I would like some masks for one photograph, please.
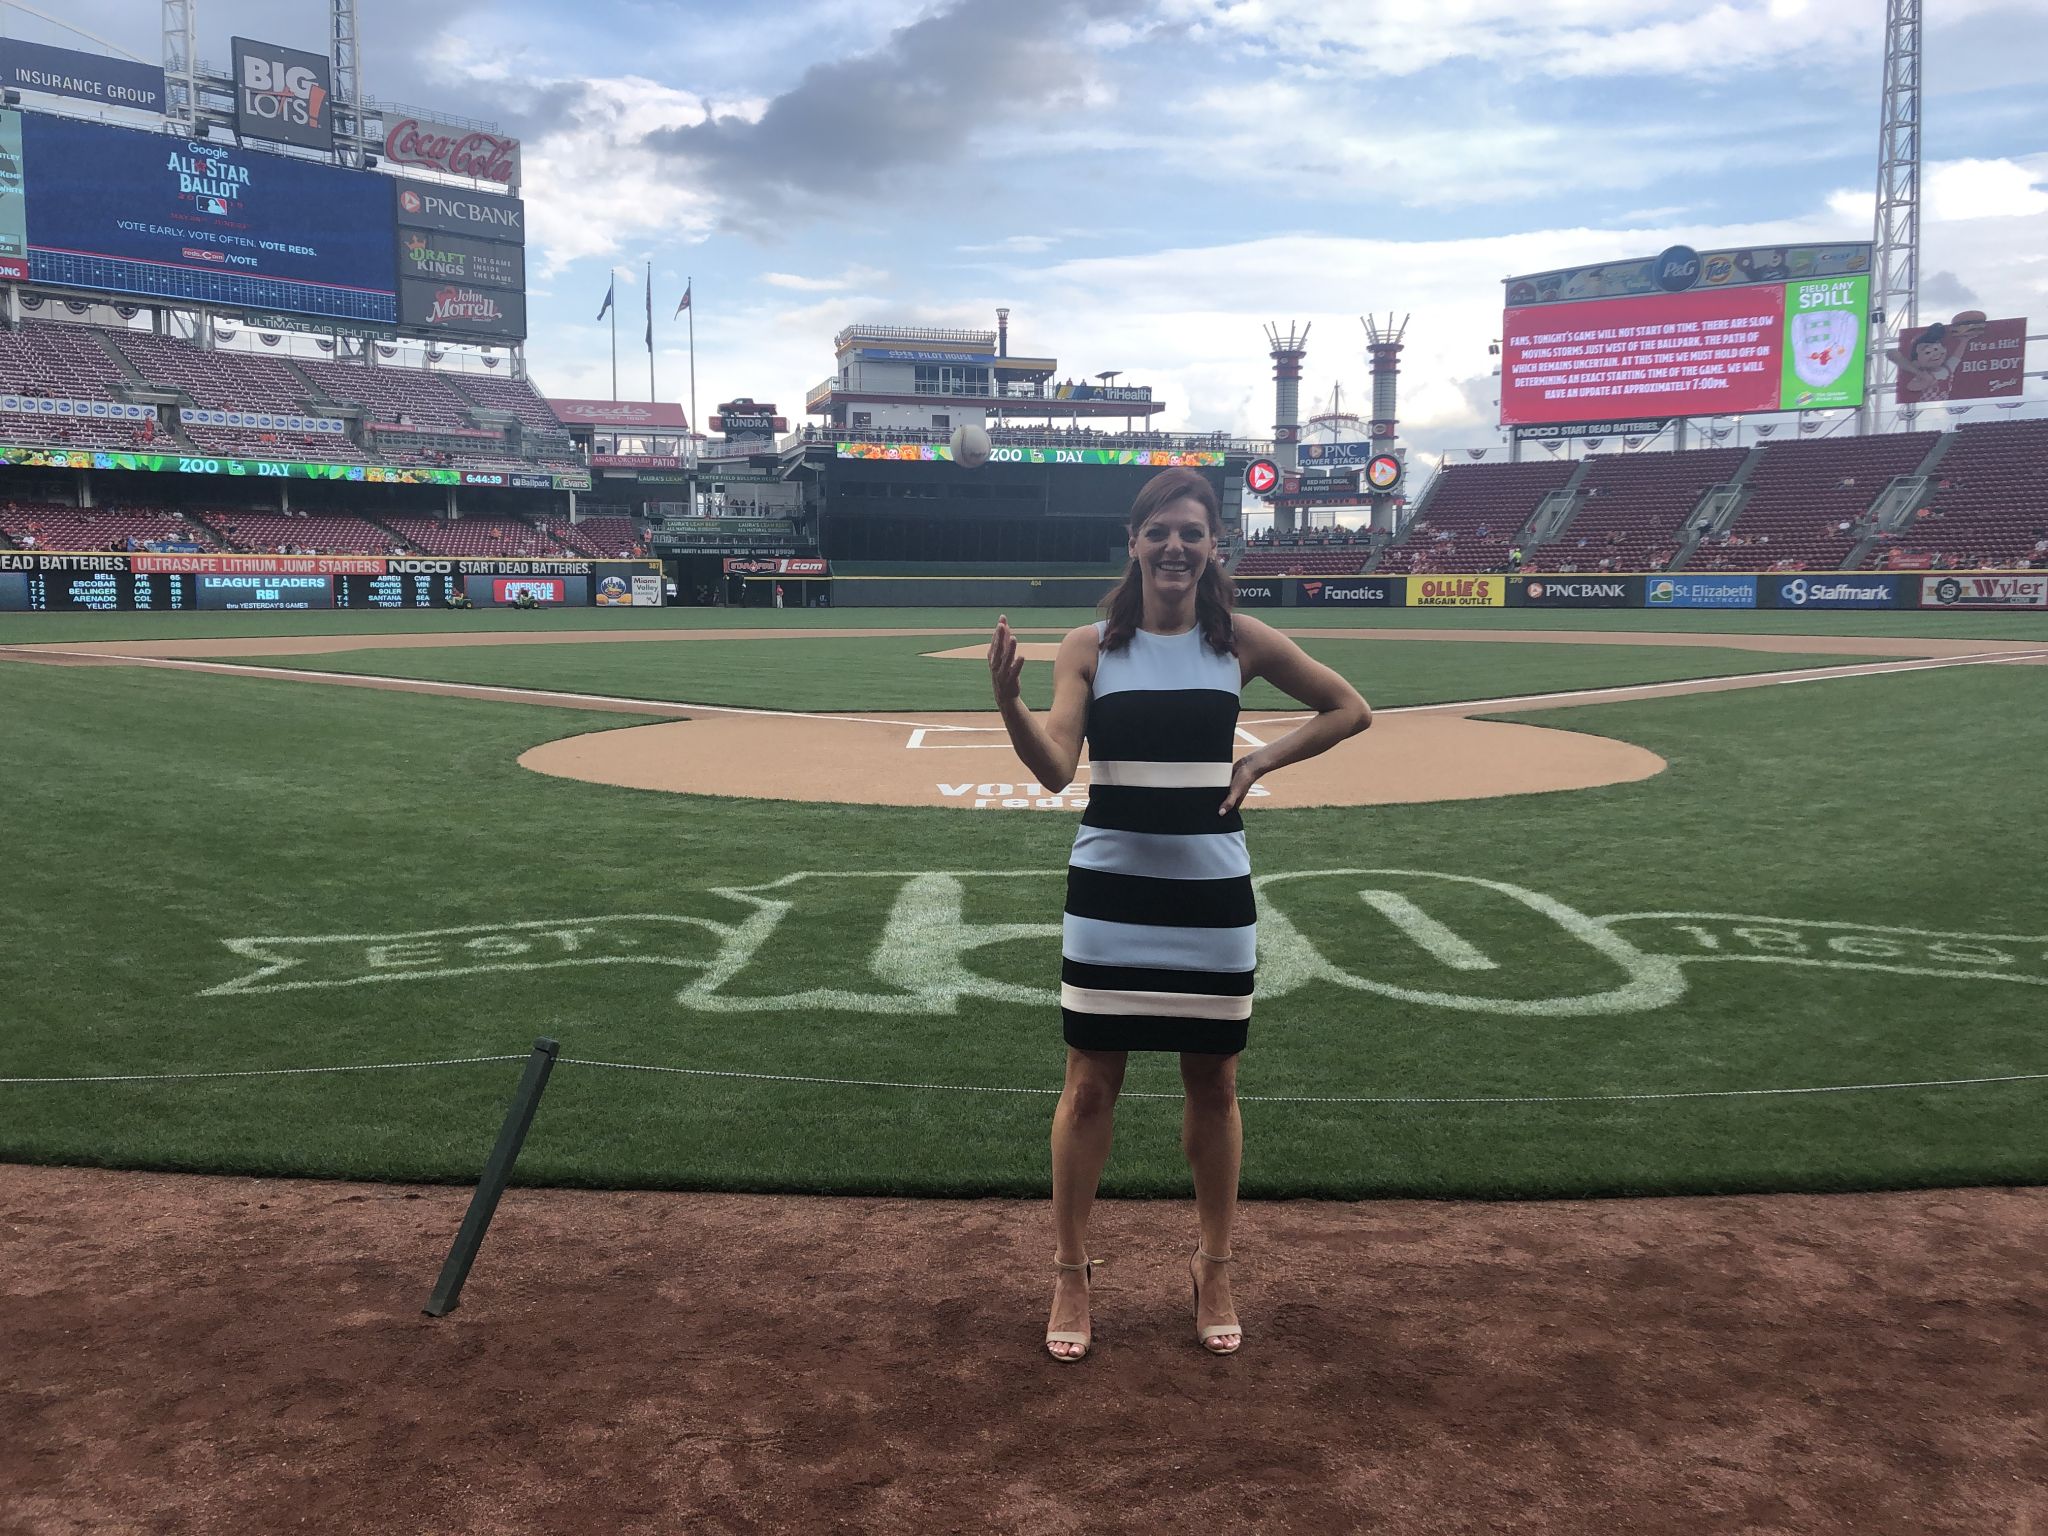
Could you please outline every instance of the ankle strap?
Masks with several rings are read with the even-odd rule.
[[[1219,1264],[1226,1264],[1234,1261],[1234,1255],[1217,1256],[1207,1253],[1198,1246],[1197,1257],[1206,1261]]]
[[[1053,1262],[1057,1269],[1071,1271],[1089,1270],[1107,1261],[1099,1259],[1085,1259],[1077,1263],[1068,1263],[1058,1260],[1056,1255]]]

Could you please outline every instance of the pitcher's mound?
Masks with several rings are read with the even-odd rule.
[[[1076,810],[1086,805],[1087,763],[1063,794],[1031,782],[1013,753],[997,714],[941,713],[901,717],[718,715],[570,737],[533,748],[520,757],[521,766],[554,776],[649,790],[761,799],[996,809]],[[1412,803],[1586,788],[1645,779],[1665,769],[1664,759],[1638,746],[1593,735],[1444,714],[1380,715],[1372,729],[1316,759],[1277,771],[1256,788],[1246,808]],[[1240,754],[1291,731],[1300,718],[1246,717],[1240,732]]]

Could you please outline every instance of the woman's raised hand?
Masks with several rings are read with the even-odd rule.
[[[999,707],[1004,707],[1020,699],[1020,683],[1023,661],[1020,649],[1008,626],[1005,615],[1000,616],[989,647],[988,662],[995,699]]]

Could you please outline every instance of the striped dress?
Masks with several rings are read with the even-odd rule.
[[[1099,656],[1085,727],[1091,765],[1087,807],[1070,856],[1063,926],[1062,1013],[1066,1044],[1087,1050],[1142,1050],[1234,1054],[1245,1047],[1254,985],[1256,912],[1241,814],[1216,814],[1230,780],[1240,693],[1239,660],[1209,649],[1197,628],[1176,636],[1136,632],[1127,648]]]

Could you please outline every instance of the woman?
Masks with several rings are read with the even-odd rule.
[[[1234,1074],[1246,1041],[1254,974],[1255,910],[1239,805],[1264,773],[1319,754],[1370,725],[1370,709],[1352,686],[1262,621],[1232,613],[1229,578],[1218,561],[1221,520],[1216,492],[1201,474],[1177,468],[1155,475],[1140,491],[1129,518],[1128,571],[1104,602],[1105,620],[1070,631],[1058,649],[1050,714],[1036,717],[1020,699],[1021,655],[1004,617],[988,652],[994,692],[1013,746],[1034,779],[1056,794],[1074,778],[1084,738],[1091,749],[1089,804],[1070,859],[1063,937],[1062,1009],[1068,1066],[1052,1129],[1056,1282],[1046,1347],[1056,1361],[1078,1361],[1090,1346],[1087,1224],[1113,1133],[1113,1113],[1129,1050],[1177,1051],[1186,1094],[1182,1141],[1193,1175],[1200,1237],[1190,1267],[1198,1341],[1214,1354],[1234,1354],[1242,1342],[1227,1271],[1242,1146]],[[1294,732],[1233,762],[1241,686],[1261,676],[1317,712]]]

